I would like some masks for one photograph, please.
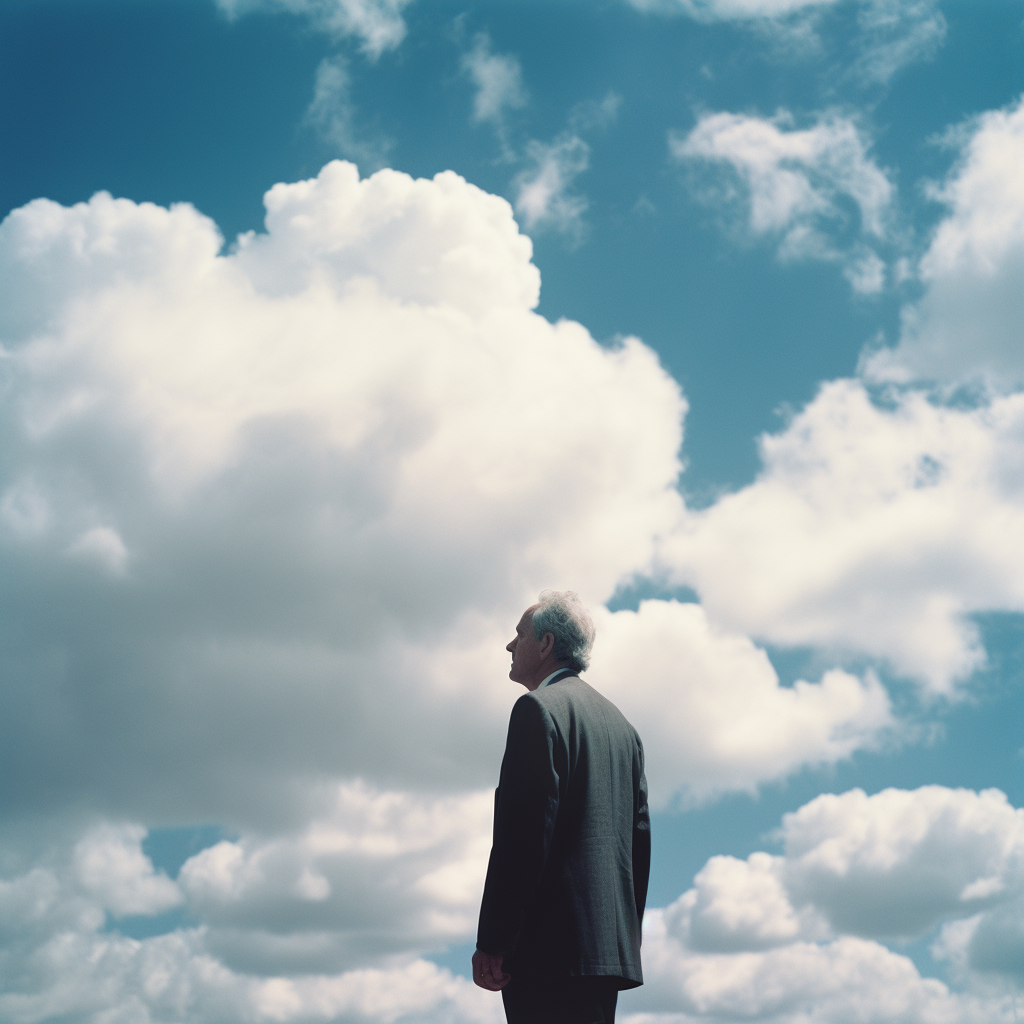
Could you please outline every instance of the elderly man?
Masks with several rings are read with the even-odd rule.
[[[507,650],[513,655],[509,677],[529,690],[513,706],[495,802],[494,833],[479,921],[477,950],[472,959],[475,983],[502,993],[508,1024],[605,1024],[613,1021],[618,991],[642,984],[640,942],[650,863],[650,836],[643,749],[639,736],[615,706],[578,677],[588,666],[594,635],[593,621],[574,593],[545,592],[523,615]]]

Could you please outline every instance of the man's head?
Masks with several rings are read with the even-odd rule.
[[[588,667],[595,631],[592,620],[574,592],[543,591],[538,602],[525,611],[517,627],[516,637],[505,647],[513,656],[509,677],[533,691],[552,671],[565,667],[579,673]]]

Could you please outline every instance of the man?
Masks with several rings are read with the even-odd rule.
[[[575,593],[546,591],[523,615],[507,650],[513,655],[509,677],[529,690],[513,706],[495,801],[494,834],[480,914],[477,949],[473,957],[474,981],[482,987],[502,993],[508,1024],[611,1024],[619,990],[641,985],[640,942],[650,863],[650,832],[642,742],[615,706],[578,677],[588,667],[595,627]]]

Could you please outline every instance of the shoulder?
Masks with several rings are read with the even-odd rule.
[[[571,676],[526,696],[533,696],[545,711],[557,721],[563,715],[600,720],[618,728],[640,741],[636,731],[614,703],[578,676]]]
[[[519,697],[513,706],[510,718],[510,729],[538,727],[548,727],[551,722],[551,714],[547,705],[539,696],[545,691],[532,691],[524,694]]]

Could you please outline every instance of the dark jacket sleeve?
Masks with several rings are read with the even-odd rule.
[[[559,775],[557,767],[557,733],[549,713],[528,693],[518,700],[512,711],[495,803],[494,832],[479,920],[477,948],[495,955],[509,953],[521,928],[524,915],[539,885],[547,859],[559,806]]]
[[[642,925],[649,881],[651,854],[651,839],[647,784],[644,769],[644,758],[642,744],[637,736],[640,759],[640,772],[634,819],[632,850],[632,861],[635,905],[637,909],[638,921]]]

